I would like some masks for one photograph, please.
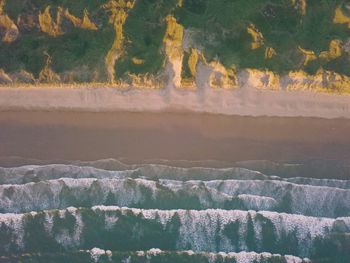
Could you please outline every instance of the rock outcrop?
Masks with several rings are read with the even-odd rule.
[[[334,17],[333,19],[333,23],[338,24],[346,24],[350,29],[350,17],[347,15],[345,13],[342,9],[342,6],[338,6],[335,11]]]
[[[11,18],[6,14],[4,10],[5,0],[0,0],[0,36],[2,40],[2,42],[7,43],[11,43],[15,41],[18,37],[19,36],[19,32],[18,28]]]
[[[52,37],[56,37],[64,34],[64,33],[61,26],[62,22],[63,9],[59,6],[57,9],[56,19],[55,20],[52,18],[50,10],[51,10],[51,6],[47,6],[44,11],[39,13],[39,22],[42,32],[46,33]]]
[[[63,14],[65,18],[67,18],[75,27],[83,29],[92,30],[98,30],[98,29],[95,23],[94,23],[90,20],[88,10],[86,9],[84,9],[84,14],[82,19],[76,17],[70,13],[68,9],[66,9]]]
[[[337,39],[333,39],[335,40],[331,40],[328,51],[324,51],[320,53],[319,58],[322,59],[329,61],[337,58],[341,56],[342,54],[342,41]]]
[[[124,45],[124,39],[123,26],[128,16],[127,10],[134,8],[135,1],[125,0],[110,0],[102,6],[109,14],[109,23],[113,25],[115,33],[115,38],[113,43],[105,58],[106,70],[107,70],[108,80],[111,84],[115,82],[115,64],[118,59],[123,55],[124,49],[123,51]]]
[[[249,24],[248,28],[247,26],[247,31],[249,35],[251,35],[252,38],[251,49],[256,49],[264,45],[264,38],[262,34],[256,27],[254,24]]]
[[[15,41],[23,41],[23,50],[9,58],[17,60],[8,67],[5,60],[1,62],[2,74],[2,83],[36,83],[35,77],[41,82],[87,83],[94,82],[108,82],[114,86],[143,88],[161,88],[168,87],[197,89],[202,87],[221,88],[240,88],[246,85],[260,89],[276,90],[280,89],[307,90],[313,89],[320,91],[343,93],[348,91],[348,76],[338,68],[347,69],[349,50],[349,42],[338,31],[334,33],[334,38],[330,40],[328,50],[295,41],[295,45],[286,54],[279,44],[271,38],[277,32],[270,32],[268,27],[260,26],[249,14],[235,30],[218,26],[215,21],[212,26],[218,29],[215,33],[212,28],[201,28],[200,24],[191,25],[181,16],[191,9],[191,5],[185,1],[180,0],[168,5],[147,3],[148,8],[164,8],[162,13],[142,23],[153,29],[144,35],[136,34],[135,14],[140,10],[134,7],[140,3],[133,0],[106,0],[103,4],[93,7],[80,4],[73,8],[60,1],[48,5],[27,0],[25,4],[27,9],[13,17],[14,9],[13,3],[0,0],[0,37],[5,44],[3,52],[15,49]],[[299,13],[291,12],[290,16],[298,16],[293,21],[303,20],[310,15],[306,8],[312,8],[313,3],[302,0],[290,0],[288,7],[269,3],[263,4],[265,17],[271,21],[277,17],[276,8],[295,8]],[[57,50],[55,39],[63,42],[72,28],[93,31],[87,34],[78,30],[71,33],[85,45],[78,44],[75,39],[71,39],[62,57],[68,57],[61,60],[56,51],[54,64],[50,59],[41,65],[28,66],[33,56],[40,61],[42,52]],[[329,11],[335,24],[345,24],[350,28],[349,4],[342,4]],[[251,39],[248,49],[245,43],[242,53],[253,52],[245,58],[236,52],[234,47],[241,36],[246,41],[247,33]],[[125,51],[125,24],[128,18],[132,20],[127,29],[130,46],[141,49],[136,52]],[[146,66],[152,56],[160,56],[155,59],[155,67],[150,74]],[[72,57],[80,60],[81,64],[67,67],[64,61],[71,61]],[[328,70],[321,70],[312,76],[304,72],[322,67]],[[297,56],[298,51],[304,57],[301,64],[289,56]],[[113,41],[108,37],[110,29],[103,28],[113,26],[115,35]],[[95,39],[91,41],[91,34],[103,36],[104,42]],[[42,39],[31,38],[31,34],[38,34]],[[278,69],[278,63],[283,63],[283,71]],[[198,8],[206,9],[206,4],[199,4]],[[142,53],[147,51],[152,48],[151,55]],[[90,62],[90,56],[99,62]],[[116,67],[117,60],[120,67],[120,73]],[[22,49],[22,44],[18,42],[18,48]],[[30,73],[21,69],[32,69]],[[178,11],[185,11],[180,16]]]
[[[280,76],[271,71],[266,71],[268,70],[263,71],[254,69],[247,69],[243,71],[239,74],[240,85],[243,86],[255,87],[254,88],[265,90],[263,89],[274,90],[278,90],[281,88],[280,81]]]
[[[329,48],[327,51],[322,51],[318,56],[314,51],[310,50],[307,50],[299,46],[298,48],[300,52],[304,55],[304,63],[303,61],[304,66],[306,66],[311,62],[315,60],[320,59],[326,61],[330,61],[339,57],[342,56],[343,44],[341,40],[337,39],[334,39],[330,41]]]
[[[288,90],[313,90],[317,91],[338,92],[338,93],[345,92],[349,92],[350,82],[350,78],[327,70],[319,69],[315,75],[310,75],[303,71],[299,71],[289,72],[288,77],[284,77],[284,87]]]
[[[59,83],[61,80],[61,76],[60,78],[59,74],[55,73],[53,69],[51,68],[52,60],[51,56],[49,54],[45,53],[46,57],[46,60],[44,68],[40,71],[39,76],[39,81],[43,83]]]
[[[294,7],[299,11],[302,16],[306,15],[307,7],[307,0],[291,0]]]
[[[317,57],[314,51],[310,50],[307,50],[299,46],[298,48],[300,52],[304,55],[304,60],[303,65],[306,66],[311,62],[317,59]]]
[[[181,78],[183,55],[183,49],[182,44],[183,40],[184,30],[183,26],[178,23],[175,17],[168,15],[166,18],[166,22],[167,26],[165,34],[163,40],[165,47],[165,51],[167,63],[168,72],[169,76],[168,76],[171,83],[175,87],[181,87]]]
[[[96,24],[91,21],[87,9],[84,9],[84,14],[82,19],[76,17],[69,12],[69,10],[59,6],[56,9],[56,19],[53,18],[51,14],[51,6],[47,6],[44,11],[39,13],[38,18],[39,24],[42,32],[46,33],[53,37],[57,37],[63,35],[64,31],[62,27],[62,23],[65,18],[75,26],[73,27],[89,30],[98,30]]]
[[[0,69],[0,84],[8,84],[12,83],[12,80],[10,76],[2,69]]]
[[[238,83],[236,71],[234,67],[226,68],[220,63],[218,61],[214,61],[210,63],[207,65],[211,68],[211,72],[209,76],[209,86],[212,88],[222,88],[229,89],[238,87]]]
[[[265,52],[265,59],[270,59],[272,58],[277,54],[274,48],[270,47],[266,47]]]
[[[187,62],[188,74],[189,76],[182,77],[181,82],[181,86],[183,87],[192,88],[196,86],[195,80],[197,73],[197,67],[200,56],[201,56],[199,51],[197,49],[193,48],[191,48],[189,53],[188,56],[187,61],[182,61],[185,63]]]

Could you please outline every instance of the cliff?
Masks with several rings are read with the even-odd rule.
[[[23,83],[37,84],[42,83],[105,83],[114,86],[145,88],[162,88],[166,87],[200,89],[205,84],[213,88],[239,88],[243,86],[238,76],[248,74],[249,81],[259,89],[274,89],[313,90],[340,93],[349,93],[348,80],[350,66],[348,40],[350,17],[348,6],[340,1],[325,1],[321,3],[303,0],[294,0],[282,2],[259,1],[248,5],[243,1],[215,3],[211,1],[146,1],[114,0],[67,3],[63,1],[40,2],[29,0],[19,7],[17,1],[0,0],[0,33],[2,44],[0,48],[0,81],[3,85]],[[207,70],[205,75],[198,69],[203,67]]]

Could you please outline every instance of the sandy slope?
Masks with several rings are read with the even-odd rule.
[[[59,110],[92,111],[102,112],[107,111],[154,111],[158,112],[165,111],[186,111],[230,115],[253,116],[295,116],[330,118],[350,118],[350,95],[341,95],[303,91],[281,91],[259,90],[249,87],[244,87],[234,90],[216,90],[205,88],[195,91],[175,89],[151,90],[131,89],[127,90],[107,87],[56,87],[0,87],[0,110]]]

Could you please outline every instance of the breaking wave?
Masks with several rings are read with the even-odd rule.
[[[50,260],[51,263],[62,262],[74,258],[78,262],[83,261],[86,263],[121,262],[128,262],[133,263],[146,262],[151,263],[168,262],[170,257],[173,261],[171,262],[194,263],[211,263],[215,262],[238,263],[254,263],[258,262],[271,263],[310,263],[310,260],[288,255],[284,256],[279,254],[247,252],[234,253],[234,252],[227,253],[223,252],[215,253],[205,252],[197,253],[191,250],[185,251],[163,251],[159,249],[152,249],[145,251],[141,251],[127,252],[106,250],[95,247],[89,250],[60,254],[56,253],[57,254],[26,254],[15,257],[4,257],[5,260],[11,260],[11,262],[22,262],[28,260],[33,263],[42,262]]]
[[[91,208],[75,208],[71,207],[64,210],[51,210],[37,213],[33,212],[26,214],[2,214],[0,218],[2,232],[9,234],[2,238],[3,253],[24,252],[38,252],[39,245],[46,244],[48,252],[54,252],[57,248],[66,250],[79,249],[86,249],[92,246],[117,250],[125,251],[156,247],[166,250],[187,250],[215,252],[236,252],[253,250],[259,252],[267,251],[275,253],[288,254],[292,252],[299,257],[312,256],[315,250],[322,249],[322,239],[331,238],[333,234],[346,234],[350,229],[350,217],[331,219],[264,211],[259,212],[251,211],[208,209],[210,210],[168,210],[123,208],[112,206],[95,206]]]
[[[227,180],[201,181],[149,180],[137,178],[113,179],[104,179],[86,178],[80,179],[63,178],[59,179],[16,185],[0,185],[0,211],[4,213],[14,212],[16,213],[23,212],[38,211],[46,209],[61,209],[71,206],[82,207],[88,207],[96,205],[112,205],[145,208],[164,209],[206,209],[211,208],[278,211],[313,216],[331,217],[350,216],[350,189],[344,189],[333,187],[302,185],[282,181],[270,180]]]
[[[0,168],[0,256],[0,262],[23,260],[28,256],[32,262],[39,262],[53,256],[57,263],[65,257],[89,258],[84,262],[140,262],[146,259],[150,262],[172,258],[176,261],[191,262],[309,262],[307,258],[321,260],[325,262],[341,262],[350,257],[350,180],[307,178],[303,177],[283,178],[243,168],[205,168],[201,167],[183,168],[157,164],[129,165],[118,164],[119,169],[109,162],[109,169],[97,162],[96,167],[74,164],[29,165],[11,168]]]

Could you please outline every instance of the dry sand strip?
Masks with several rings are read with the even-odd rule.
[[[326,118],[350,118],[350,95],[341,95],[307,91],[285,91],[259,90],[253,87],[247,86],[233,90],[201,88],[196,90],[174,89],[169,88],[161,89],[124,89],[92,85],[69,86],[67,85],[55,86],[0,87],[0,110],[60,110],[68,111],[72,110],[101,112],[112,111],[149,112],[179,111],[247,116],[315,117]]]
[[[50,160],[58,159],[69,160],[95,160],[107,158],[126,158],[134,162],[147,159],[192,160],[215,160],[232,162],[245,160],[292,160],[325,159],[350,160],[350,120],[344,119],[257,117],[249,117],[186,113],[137,113],[119,112],[99,113],[77,112],[40,112],[21,111],[17,112],[0,112],[0,156],[19,156],[27,158]]]

